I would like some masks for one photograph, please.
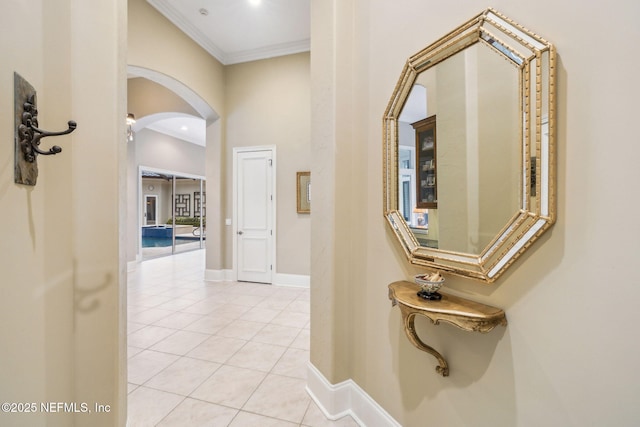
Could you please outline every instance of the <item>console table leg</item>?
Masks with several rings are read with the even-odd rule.
[[[412,343],[415,346],[419,349],[424,351],[432,355],[438,360],[439,364],[436,368],[436,372],[447,378],[449,374],[449,369],[448,364],[441,354],[433,348],[423,342],[418,336],[415,329],[415,313],[405,313],[403,309],[404,326],[405,332],[408,338]]]

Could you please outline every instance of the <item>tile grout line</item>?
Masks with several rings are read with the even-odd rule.
[[[128,290],[135,293],[140,300],[147,298],[160,297],[169,299],[150,307],[145,307],[140,313],[153,309],[164,310],[172,312],[149,323],[135,322],[144,325],[139,331],[151,327],[173,329],[172,333],[144,347],[140,350],[176,356],[178,358],[140,384],[128,383],[136,387],[130,392],[132,393],[141,387],[167,393],[181,397],[181,401],[158,422],[164,420],[178,408],[187,398],[235,410],[236,412],[229,422],[231,425],[241,412],[250,413],[259,416],[286,422],[292,421],[243,409],[270,376],[275,376],[298,380],[302,379],[298,376],[273,372],[289,352],[309,352],[308,345],[299,342],[302,335],[308,331],[308,320],[301,326],[273,323],[281,315],[295,313],[294,316],[308,316],[310,312],[294,307],[308,302],[307,291],[294,292],[295,296],[287,301],[286,305],[276,309],[259,305],[266,300],[275,296],[280,289],[260,296],[262,300],[252,304],[235,304],[247,308],[244,312],[234,317],[224,326],[218,328],[212,333],[185,329],[215,313],[215,309],[206,313],[189,312],[185,310],[216,295],[223,295],[229,287],[214,290],[211,295],[205,295],[191,304],[178,308],[161,306],[170,303],[172,299],[192,299],[183,297],[187,295],[198,296],[199,287],[180,286],[170,289],[169,283],[181,280],[189,281],[193,274],[185,274],[178,278],[174,265],[157,285],[165,288],[156,293],[148,292],[149,287],[143,285],[144,281],[141,273],[135,277],[136,285]],[[241,368],[264,374],[262,378],[239,408],[235,408],[193,397],[191,394],[214,376],[223,367]],[[188,355],[189,353],[214,336],[224,338],[241,339],[237,337],[219,335],[217,334],[238,320],[263,324],[260,328],[247,339],[242,339],[244,343],[221,363]],[[187,395],[156,388],[149,384],[153,379],[181,361],[186,359],[210,362],[218,365],[208,376],[198,381]],[[284,349],[267,371],[244,366],[229,364],[230,360],[250,344],[248,343],[270,345]],[[151,348],[172,337],[181,331],[204,335],[207,337],[183,354],[178,354]],[[285,345],[253,340],[269,326],[295,329],[295,334]],[[177,328],[156,324],[178,314],[187,314],[201,316]],[[268,322],[242,319],[250,312],[257,309],[271,310],[276,313]],[[235,289],[230,293],[241,297],[252,296],[251,287],[243,289]],[[310,409],[311,399],[306,404],[300,420],[292,423],[301,426]],[[233,301],[228,300],[229,296],[225,296],[223,303],[233,305]],[[200,268],[194,262],[194,268]],[[193,282],[200,282],[199,278]],[[166,275],[172,276],[167,279]]]

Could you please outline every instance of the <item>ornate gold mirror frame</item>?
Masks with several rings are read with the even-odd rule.
[[[482,280],[488,283],[495,281],[534,241],[554,223],[556,207],[555,198],[555,65],[556,57],[553,45],[492,9],[487,9],[439,40],[409,58],[402,71],[383,118],[384,151],[383,156],[384,195],[383,208],[385,217],[411,263],[459,275]],[[472,254],[422,246],[399,211],[398,166],[398,118],[420,73],[477,43],[485,45],[513,66],[518,74],[519,137],[512,142],[520,147],[519,166],[520,176],[519,205],[508,222],[480,253]],[[439,98],[446,97],[446,92],[437,94]],[[438,140],[438,145],[447,144],[442,140]],[[480,142],[487,145],[491,141]]]

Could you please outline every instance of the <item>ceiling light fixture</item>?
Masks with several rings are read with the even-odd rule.
[[[181,130],[186,132],[187,130],[188,132],[188,127],[185,125],[184,125],[180,127]]]
[[[249,2],[252,6],[256,7],[260,5],[261,4],[261,0],[249,0]]]
[[[209,12],[208,10],[204,8],[200,8],[199,11],[200,14],[204,16],[206,16],[210,13]]]

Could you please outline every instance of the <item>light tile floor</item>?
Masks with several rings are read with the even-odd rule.
[[[128,274],[128,426],[133,427],[149,426],[276,427],[323,427],[327,426],[358,427],[357,423],[349,416],[336,421],[327,420],[305,391],[307,363],[309,359],[309,290],[304,289],[235,282],[204,282],[204,250],[200,250],[141,262],[135,271]]]

